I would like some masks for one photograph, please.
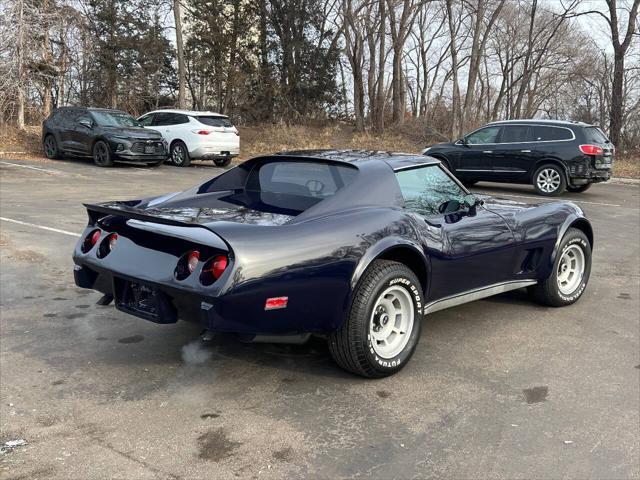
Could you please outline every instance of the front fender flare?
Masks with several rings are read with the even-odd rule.
[[[589,230],[586,234],[590,241],[592,251],[594,246],[593,233],[593,229],[590,223],[585,216],[578,212],[571,213],[559,227],[556,241],[549,260],[549,268],[551,268],[554,264],[559,251],[562,240],[568,229],[577,224],[581,224]]]

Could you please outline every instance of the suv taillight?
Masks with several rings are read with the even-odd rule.
[[[603,154],[603,150],[600,146],[588,144],[584,145],[580,145],[579,148],[582,153],[588,155],[601,155]]]

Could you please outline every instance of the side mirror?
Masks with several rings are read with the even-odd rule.
[[[89,129],[92,129],[93,127],[93,123],[89,120],[83,119],[78,122],[78,123],[83,126]]]
[[[464,205],[468,208],[469,212],[471,215],[475,215],[477,206],[482,205],[484,201],[472,194],[469,194],[464,197],[463,201]]]

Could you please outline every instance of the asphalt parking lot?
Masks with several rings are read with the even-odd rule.
[[[0,443],[21,438],[28,443],[0,455],[0,478],[123,479],[242,478],[511,478],[640,478],[640,185],[596,184],[588,193],[564,196],[579,203],[593,223],[596,238],[591,282],[579,303],[564,309],[544,308],[529,302],[524,292],[517,291],[429,315],[424,322],[421,341],[413,360],[399,375],[381,380],[362,380],[338,369],[319,340],[303,346],[245,345],[226,335],[203,344],[198,327],[184,322],[163,326],[125,315],[110,307],[95,306],[100,295],[74,287],[71,251],[87,220],[81,203],[152,196],[183,189],[219,173],[220,169],[202,165],[186,169],[121,167],[101,169],[82,161],[35,162],[0,160],[1,329],[0,334]],[[528,202],[544,202],[530,187],[481,184],[473,190]]]

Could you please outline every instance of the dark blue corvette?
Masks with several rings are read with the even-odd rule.
[[[234,332],[254,341],[301,341],[313,334],[326,335],[332,355],[341,367],[367,377],[382,377],[396,372],[406,364],[418,343],[422,318],[430,312],[526,286],[536,300],[555,307],[573,304],[584,292],[590,273],[593,231],[580,209],[570,202],[554,202],[536,206],[473,196],[434,159],[417,155],[351,151],[300,151],[255,158],[187,191],[148,199],[87,205],[89,224],[74,252],[76,284],[105,293],[104,304],[114,299],[117,309],[159,323],[173,323],[180,319],[201,323],[209,331]]]

